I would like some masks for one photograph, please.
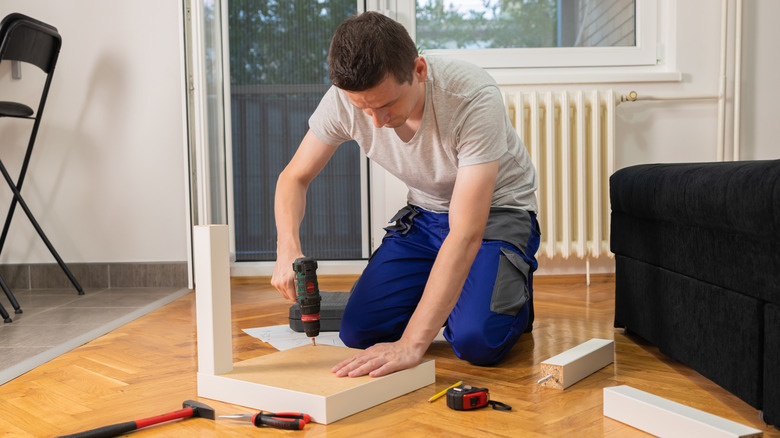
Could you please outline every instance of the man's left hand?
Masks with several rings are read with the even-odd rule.
[[[402,339],[396,342],[377,344],[334,366],[331,371],[339,377],[359,377],[367,374],[371,377],[380,377],[401,370],[416,366],[421,362],[424,351],[406,344]]]

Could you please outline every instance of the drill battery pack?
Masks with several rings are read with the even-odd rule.
[[[334,292],[320,291],[321,300],[320,307],[320,332],[339,332],[341,321],[350,293],[346,292]],[[289,325],[292,330],[296,332],[304,332],[303,323],[301,320],[301,313],[299,305],[296,303],[289,308]]]

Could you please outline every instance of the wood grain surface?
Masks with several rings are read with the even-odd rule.
[[[498,367],[478,367],[457,359],[446,342],[436,341],[424,357],[436,360],[436,383],[328,425],[310,424],[302,431],[293,432],[266,428],[258,429],[244,422],[219,418],[215,421],[199,418],[177,421],[133,432],[131,437],[238,437],[262,435],[276,436],[337,437],[369,436],[526,437],[628,437],[648,435],[603,415],[603,388],[624,384],[765,431],[765,437],[780,437],[778,430],[761,423],[758,411],[693,370],[662,355],[655,346],[613,328],[614,306],[614,276],[593,276],[591,286],[584,285],[584,276],[536,276],[534,297],[536,316],[533,333],[525,334]],[[49,437],[77,432],[105,425],[144,418],[179,409],[183,401],[194,398],[213,407],[218,414],[253,413],[248,408],[197,398],[196,378],[197,369],[194,292],[0,386],[0,431],[3,437]],[[233,362],[251,359],[275,351],[272,347],[243,333],[240,329],[285,324],[289,306],[270,285],[269,278],[233,278],[232,287]],[[615,362],[563,390],[540,387],[540,362],[593,338],[615,339]],[[492,399],[512,405],[511,413],[484,408],[470,413],[448,409],[444,397],[430,404],[427,399],[458,380],[470,385],[489,388]],[[321,290],[349,290],[355,276],[319,276]]]

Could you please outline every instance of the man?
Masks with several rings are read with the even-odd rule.
[[[525,148],[509,122],[497,84],[481,68],[462,62],[418,55],[415,45],[402,25],[373,11],[347,18],[334,33],[329,54],[331,87],[310,119],[310,128],[292,159],[279,178],[276,191],[277,260],[271,283],[289,300],[295,301],[293,260],[303,255],[298,230],[304,214],[306,189],[343,141],[355,139],[368,156],[408,185],[408,205],[397,213],[383,240],[354,287],[341,324],[340,336],[347,346],[366,349],[332,368],[338,376],[379,376],[417,365],[441,328],[457,356],[477,365],[491,365],[500,360],[532,322],[532,274],[538,265],[534,257],[539,244],[539,231],[536,219],[536,173]]]

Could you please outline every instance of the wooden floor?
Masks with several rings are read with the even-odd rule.
[[[567,277],[537,277],[535,288],[536,322],[532,333],[524,335],[505,361],[493,368],[472,366],[456,358],[446,343],[434,343],[425,356],[436,361],[436,383],[407,395],[325,426],[311,423],[300,433],[255,427],[233,420],[188,419],[140,430],[131,436],[240,437],[260,434],[310,437],[395,436],[530,437],[543,436],[648,436],[602,415],[602,388],[625,384],[764,431],[765,437],[780,437],[780,433],[761,422],[757,411],[696,372],[661,355],[655,347],[612,328],[614,301],[614,277],[596,276],[588,288],[581,276]],[[140,419],[179,409],[183,400],[196,399],[196,348],[194,292],[174,302],[0,386],[0,431],[3,437],[46,437],[67,434],[110,424]],[[286,323],[287,305],[270,286],[268,278],[233,279],[232,296],[234,362],[276,351],[271,347],[244,334],[241,329]],[[616,362],[563,391],[538,386],[540,362],[594,337],[616,340]],[[474,386],[489,388],[492,398],[513,406],[511,413],[487,409],[469,412],[450,411],[443,399],[428,404],[426,399],[460,379]],[[322,290],[348,290],[355,277],[319,276]],[[221,414],[253,412],[248,409],[206,399],[199,399]]]

